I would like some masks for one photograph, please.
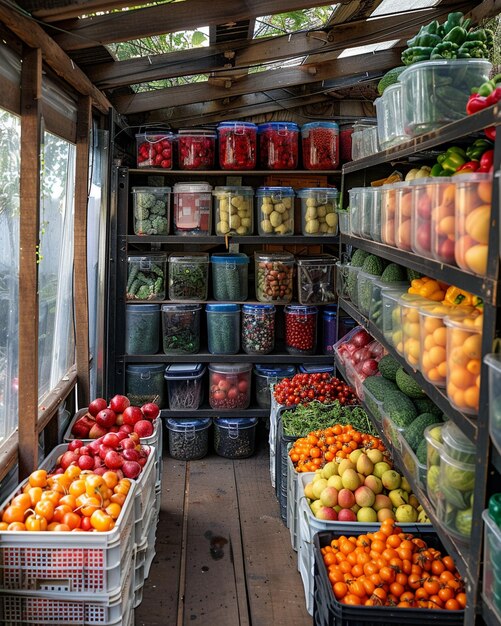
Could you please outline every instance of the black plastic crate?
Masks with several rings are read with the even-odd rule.
[[[277,418],[277,432],[275,458],[275,482],[276,494],[279,501],[280,511],[280,515],[283,522],[287,525],[287,498],[288,494],[287,483],[288,459],[288,454],[289,444],[296,441],[299,437],[284,435],[281,415],[279,414]]]
[[[464,611],[432,610],[433,609],[350,606],[342,604],[335,598],[327,573],[320,549],[330,544],[333,539],[347,534],[345,530],[319,532],[314,537],[314,554],[315,558],[314,575],[314,599],[313,622],[314,626],[379,626],[392,624],[416,626],[422,626],[430,622],[442,626],[462,626],[464,622]],[[429,545],[444,552],[444,549],[436,533],[431,530],[412,534],[421,538]],[[363,534],[373,530],[358,524],[351,534]]]

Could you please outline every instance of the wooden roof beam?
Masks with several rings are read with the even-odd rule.
[[[210,0],[185,0],[181,2],[155,6],[77,20],[64,26],[69,32],[54,34],[54,38],[64,50],[76,50],[106,44],[196,28],[268,15],[325,5],[324,0],[255,0],[251,3],[245,0]],[[342,4],[351,0],[341,0]]]
[[[120,114],[131,114],[173,106],[182,106],[199,102],[246,94],[266,91],[270,89],[290,87],[295,85],[310,84],[314,82],[347,76],[359,73],[361,68],[368,72],[376,70],[387,70],[400,64],[401,48],[394,48],[369,54],[348,57],[323,63],[316,64],[316,75],[310,75],[307,65],[277,70],[271,70],[247,76],[236,82],[230,90],[216,87],[203,83],[196,83],[130,95],[119,95],[112,99]]]
[[[112,106],[104,94],[95,87],[88,78],[47,34],[40,26],[30,19],[0,3],[0,21],[26,44],[32,48],[41,50],[43,61],[79,93],[90,97],[95,107],[103,113],[107,113]]]

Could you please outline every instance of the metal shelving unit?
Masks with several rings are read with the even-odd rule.
[[[182,354],[168,355],[164,354],[146,355],[123,355],[123,362],[128,363],[140,363],[149,362],[154,363],[185,362],[202,362],[206,363],[215,362],[226,362],[261,363],[274,364],[278,362],[283,363],[320,363],[325,364],[332,363],[333,359],[332,355],[291,355],[287,353],[276,351],[266,355],[250,355],[245,353],[231,354],[212,354],[206,351],[202,351],[195,354]]]

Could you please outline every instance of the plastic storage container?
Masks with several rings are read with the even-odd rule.
[[[427,443],[427,461],[426,488],[427,494],[431,502],[436,505],[439,495],[440,471],[440,453],[442,449],[442,435],[443,423],[437,423],[427,427],[423,433]]]
[[[483,316],[472,314],[463,318],[459,317],[445,317],[445,323],[447,330],[447,376],[446,385],[447,395],[452,406],[460,411],[470,414],[477,414],[479,406],[480,375],[482,351],[482,332]]]
[[[401,290],[393,290],[389,289],[382,292],[383,310],[383,333],[386,341],[398,351],[402,356],[403,352],[403,338],[402,331],[401,308],[399,302],[400,297],[403,295]]]
[[[259,151],[259,163],[261,168],[273,170],[289,170],[297,168],[298,162],[298,146],[299,128],[297,124],[289,122],[272,122],[258,125]]]
[[[167,266],[167,254],[155,253],[145,255],[132,255],[128,256],[128,273],[126,291],[126,300],[137,300],[160,301],[165,299],[165,278]]]
[[[254,192],[252,187],[240,186],[217,186],[212,193],[215,199],[215,225],[216,234],[221,236],[232,235],[237,235],[244,236],[253,234],[253,202]]]
[[[350,210],[342,210],[337,207],[336,211],[338,219],[338,227],[341,234],[351,235],[352,233],[351,229],[350,216]]]
[[[457,265],[464,270],[478,275],[485,276],[487,272],[488,246],[491,221],[491,210],[493,175],[488,173],[473,174],[458,176],[456,185],[455,207],[456,211],[455,234],[456,239],[455,248],[455,260]]]
[[[294,365],[264,365],[256,364],[254,368],[255,386],[255,393],[257,405],[261,408],[266,409],[271,409],[271,386],[286,378],[290,378],[295,375],[296,369]]]
[[[240,306],[237,304],[206,304],[207,324],[208,349],[211,354],[236,354],[240,348]]]
[[[419,362],[419,368],[424,378],[433,384],[440,387],[444,387],[446,383],[447,364],[446,351],[447,333],[444,321],[445,317],[451,313],[451,307],[447,307],[439,303],[424,305],[420,307],[420,314],[421,351]]]
[[[352,161],[352,146],[353,124],[349,123],[339,124],[339,145],[340,163],[346,163]]]
[[[394,184],[389,184],[381,186],[381,242],[387,245],[395,247],[396,243],[395,238],[395,225],[396,203],[396,188]]]
[[[211,408],[219,410],[247,409],[250,403],[251,383],[251,377],[252,365],[244,363],[213,363],[209,365],[210,386],[209,391],[209,401]]]
[[[166,420],[166,424],[169,436],[169,453],[172,458],[185,461],[201,459],[208,453],[209,434],[209,430],[211,423],[211,418],[187,419],[178,419],[170,418]]]
[[[314,373],[327,373],[333,376],[334,374],[334,366],[327,364],[300,364],[298,368],[299,373],[313,374]]]
[[[285,349],[290,354],[313,354],[316,352],[318,308],[314,306],[289,305],[284,308],[285,324]]]
[[[484,522],[484,555],[483,580],[482,595],[485,602],[491,609],[497,618],[498,623],[501,622],[501,569],[500,565],[501,547],[501,530],[499,526],[489,513],[489,510],[484,510],[482,514]]]
[[[395,189],[395,243],[396,247],[402,250],[411,251],[411,226],[412,204],[412,188],[408,182],[394,183]]]
[[[401,312],[402,334],[402,352],[408,364],[414,369],[418,368],[421,349],[421,339],[420,320],[419,315],[421,306],[429,301],[417,295],[404,293],[399,300],[399,304]],[[400,352],[398,344],[395,349]]]
[[[221,168],[225,170],[246,170],[255,169],[256,163],[257,126],[251,123],[238,121],[229,121],[220,123],[217,128],[219,144],[219,163]]]
[[[217,134],[213,130],[199,129],[180,129],[177,136],[178,150],[178,157],[179,169],[184,170],[207,170],[214,169],[215,165],[215,150]]]
[[[375,281],[373,276],[372,279],[372,287],[369,312],[369,318],[379,330],[383,331],[383,294],[384,290],[392,290],[390,291],[400,290],[402,294],[406,291],[409,285],[408,281],[387,283],[377,279]]]
[[[208,253],[195,253],[188,255],[174,253],[169,255],[169,298],[173,300],[196,301],[202,301],[207,300],[208,292],[208,277],[209,257]]]
[[[339,164],[339,128],[337,124],[333,122],[313,122],[305,124],[301,127],[303,163],[305,169],[310,170],[329,170],[336,169]]]
[[[198,409],[202,401],[203,391],[203,383],[202,379],[207,368],[201,363],[194,364],[186,363],[180,364],[171,364],[166,367],[164,377],[167,382],[167,390],[170,410],[194,410]]]
[[[489,427],[491,438],[499,453],[501,454],[501,355],[493,354],[485,355],[484,362],[487,364],[489,372]]]
[[[377,120],[377,128],[379,144],[382,149],[387,149],[393,146],[400,144],[408,139],[404,129],[403,119],[401,85],[400,83],[396,83],[387,87],[384,91],[383,95],[375,100],[374,104],[376,108]]]
[[[412,199],[411,230],[411,247],[413,252],[427,258],[432,258],[431,243],[432,222],[431,218],[433,197],[433,186],[432,179],[419,179],[411,181]]]
[[[298,190],[297,195],[301,200],[302,234],[308,236],[331,235],[337,234],[338,224],[338,215],[336,211],[338,203],[339,192],[334,188],[306,188]]]
[[[477,456],[475,444],[470,441],[463,433],[459,427],[453,421],[447,421],[442,427],[441,432],[443,451],[451,458],[464,463],[474,464]]]
[[[255,269],[256,297],[259,302],[287,303],[292,300],[293,284],[294,256],[290,253],[275,253],[255,252]]]
[[[333,347],[337,340],[337,305],[328,305],[322,309],[322,352],[326,355],[333,355]]]
[[[376,197],[376,189],[371,187],[364,187],[359,190],[360,215],[359,219],[360,231],[360,236],[366,239],[372,239],[372,222],[374,211],[374,204]]]
[[[160,304],[128,304],[126,308],[125,350],[127,354],[156,354],[159,348],[160,326]]]
[[[214,421],[214,451],[220,456],[232,459],[246,458],[252,455],[255,449],[255,435],[258,418],[216,418]]]
[[[357,160],[363,158],[364,154],[363,141],[363,130],[356,130],[353,128],[351,140],[351,160]]]
[[[138,168],[149,167],[153,167],[165,169],[172,169],[173,165],[173,151],[175,137],[173,133],[152,132],[150,133],[144,133],[136,134],[137,162]]]
[[[337,341],[343,337],[347,334],[357,326],[356,320],[346,316],[340,316],[338,323],[338,334]]]
[[[296,260],[297,266],[298,288],[298,299],[301,304],[324,304],[332,302],[336,300],[336,258],[331,255],[325,254],[307,257],[298,257]]]
[[[351,264],[347,264],[345,267],[347,273],[346,288],[346,294],[356,308],[358,305],[358,293],[357,284],[358,276],[362,268],[358,266],[352,266]]]
[[[200,329],[201,305],[162,304],[162,322],[163,350],[165,354],[190,354],[197,353],[200,348]]]
[[[348,190],[349,200],[350,222],[351,233],[355,236],[361,236],[361,226],[362,222],[361,213],[362,208],[361,201],[361,193],[364,188],[360,187],[356,187]]]
[[[212,283],[213,295],[216,300],[228,300],[237,301],[246,300],[248,296],[248,275],[249,257],[243,253],[216,253],[211,255],[212,273]]]
[[[348,298],[347,289],[348,268],[348,264],[337,261],[336,264],[336,292],[339,297],[344,298]]]
[[[171,187],[132,187],[133,200],[134,234],[139,236],[144,235],[167,235],[169,231],[170,211],[170,201]]]
[[[146,403],[153,402],[157,404],[161,409],[166,407],[166,393],[164,377],[164,372],[165,366],[162,364],[129,364],[126,368],[126,375],[125,394],[129,399],[132,405],[141,406]]]
[[[275,343],[275,306],[271,304],[243,304],[242,309],[241,338],[241,344],[244,351],[248,354],[268,354],[274,349]]]
[[[458,177],[439,177],[434,179],[429,188],[429,193],[431,197],[432,210],[431,213],[431,252],[434,259],[443,263],[455,264],[454,250],[455,244],[455,188]]]
[[[487,81],[492,65],[485,59],[472,59],[434,60],[426,61],[414,64],[406,68],[399,76],[399,80],[402,85],[402,93],[403,115],[405,132],[413,137],[420,134],[425,133],[466,116],[466,105],[472,88],[477,87]]]
[[[259,235],[293,235],[294,231],[294,191],[292,187],[259,187],[256,191],[256,199],[258,222],[258,229]]]
[[[175,183],[173,190],[173,213],[174,235],[209,235],[211,226],[212,190],[212,186],[206,182],[187,182],[185,183]]]

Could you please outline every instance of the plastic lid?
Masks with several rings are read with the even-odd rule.
[[[279,253],[255,252],[255,259],[258,261],[271,261],[269,262],[277,261],[290,262],[294,262],[294,254],[285,252]]]
[[[149,372],[150,373],[157,373],[164,372],[164,364],[131,364],[126,367],[126,372],[131,373],[135,373],[140,374]]]
[[[287,131],[299,132],[299,127],[296,123],[288,122],[272,122],[268,123],[258,124],[258,132],[263,132],[268,130]]]
[[[215,426],[231,429],[243,429],[253,427],[257,424],[258,420],[254,417],[249,418],[241,417],[239,418],[215,418],[214,421]]]
[[[185,432],[203,430],[207,429],[211,423],[211,418],[182,419],[168,418],[166,421],[168,429],[177,432]]]
[[[126,304],[126,310],[132,312],[151,313],[160,311],[160,304]]]
[[[444,318],[444,324],[448,327],[452,327],[463,330],[470,333],[482,333],[482,325],[477,325],[476,322],[481,315],[481,311],[477,309],[470,313],[464,312],[464,314],[459,307],[455,314],[451,314]],[[482,316],[479,321],[482,323],[483,319]]]
[[[272,304],[244,304],[242,307],[242,311],[246,313],[275,313],[276,307]]]
[[[405,293],[400,296],[399,300],[399,304],[403,306],[409,306],[414,304],[418,305],[427,303],[430,301],[420,295],[414,294]]]
[[[171,193],[171,187],[160,187],[138,186],[131,189],[132,193],[145,193],[160,194]]]
[[[170,263],[209,263],[209,253],[194,253],[190,255],[186,254],[171,253],[168,258]]]
[[[475,454],[476,449],[475,445],[466,437],[458,426],[453,421],[447,421],[442,428],[442,437],[444,445],[453,450],[469,454]]]
[[[334,366],[327,364],[300,364],[299,367],[299,373],[334,373]]]
[[[150,253],[148,254],[140,254],[132,255],[132,254],[128,256],[128,262],[132,262],[136,263],[140,262],[143,263],[154,262],[152,263],[166,262],[168,256],[164,253]]]
[[[244,128],[253,130],[257,130],[257,125],[249,122],[237,121],[226,121],[221,123],[217,126],[218,130],[222,128],[232,128],[237,127]]]
[[[165,379],[188,379],[199,378],[205,372],[206,368],[202,363],[183,363],[181,364],[170,364],[165,369]]]
[[[312,122],[302,125],[301,129],[302,131],[311,129],[316,128],[326,128],[336,130],[339,128],[337,123],[333,122],[322,121],[318,121],[316,122]]]
[[[348,190],[348,194],[357,193],[358,193],[364,189],[364,187],[354,187]]]
[[[206,304],[206,312],[230,313],[235,312],[239,312],[241,307],[237,304]]]
[[[201,310],[201,305],[195,304],[163,304],[161,308],[162,311],[175,313],[178,312],[195,312]]]
[[[211,192],[213,188],[209,183],[205,182],[188,182],[184,183],[175,183],[173,190],[174,194],[179,193],[198,193]]]
[[[254,196],[254,189],[249,186],[216,186],[212,193],[215,196],[224,195],[233,195]]]
[[[329,305],[323,308],[323,317],[335,317],[337,314],[337,305]]]
[[[211,372],[226,373],[230,374],[233,373],[239,373],[250,372],[252,368],[252,364],[242,363],[213,363],[208,365]]]
[[[135,138],[144,137],[150,137],[152,141],[159,140],[164,138],[171,139],[174,137],[174,133],[167,131],[163,131],[161,130],[157,131],[152,130],[141,133],[136,133]]]
[[[296,369],[294,365],[287,365],[279,366],[281,365],[273,366],[269,365],[255,364],[255,373],[259,375],[268,377],[281,376],[292,376],[296,373]]]
[[[459,185],[470,183],[491,182],[493,179],[493,173],[474,172],[474,173],[463,174],[454,176],[454,180],[458,186]]]
[[[179,129],[178,134],[178,135],[187,136],[196,135],[211,136],[215,137],[217,132],[213,129],[199,129],[193,128],[195,129]]]
[[[333,197],[335,198],[339,196],[339,192],[336,187],[329,188],[323,187],[325,188],[305,188],[297,190],[297,197],[301,198],[306,197],[313,195],[324,195],[328,197]]]
[[[501,373],[501,355],[499,354],[487,354],[484,358],[484,362],[491,368],[495,370],[499,373]]]
[[[357,321],[349,317],[340,317],[340,324],[341,324],[346,328],[353,327],[353,328],[358,324]]]
[[[268,195],[280,197],[287,196],[294,196],[294,190],[292,187],[282,186],[284,187],[274,186],[265,186],[261,187],[256,190],[256,195],[257,197]]]
[[[491,63],[485,59],[474,59],[454,59],[432,60],[424,61],[407,67],[399,76],[398,80],[402,82],[412,73],[416,71],[422,71],[426,72],[426,70],[449,66],[453,70],[466,66],[473,68],[471,63],[482,65],[482,69],[487,75],[492,67]]]
[[[297,257],[296,260],[298,266],[306,266],[328,265],[332,265],[336,264],[337,260],[334,256],[327,254],[320,254],[315,256],[305,257]]]
[[[309,305],[286,305],[284,309],[285,313],[300,314],[307,315],[314,314],[318,314],[318,307]]]
[[[216,253],[211,255],[211,262],[218,264],[226,264],[230,263],[237,264],[249,264],[249,258],[246,254],[242,253]]]

